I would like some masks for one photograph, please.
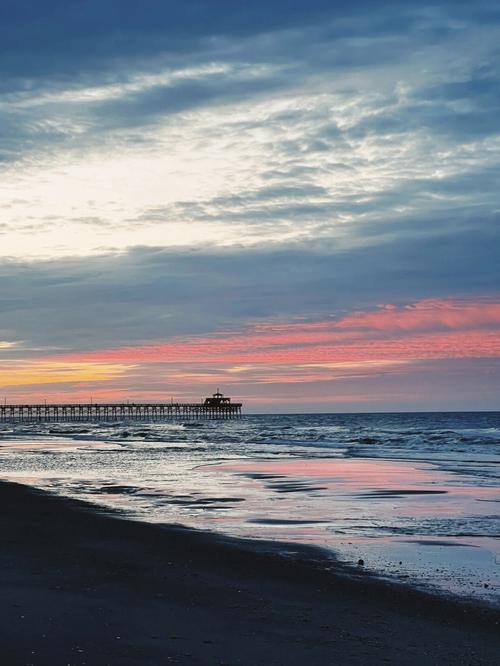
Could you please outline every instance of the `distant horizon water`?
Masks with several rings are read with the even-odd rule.
[[[315,416],[372,415],[413,415],[466,414],[498,414],[500,410],[471,408],[463,409],[409,409],[381,409],[351,410],[347,409],[313,410],[286,410],[280,409],[267,411],[250,409],[245,407],[244,398],[239,398],[236,393],[236,397],[230,396],[234,402],[243,402],[243,409],[242,416]],[[167,398],[163,400],[147,399],[73,400],[50,400],[28,399],[24,400],[18,399],[10,401],[4,398],[0,405],[8,405],[37,404],[41,405],[74,404],[96,405],[103,404],[169,404],[172,399]],[[197,404],[201,400],[192,399],[174,400],[174,403],[184,404]]]

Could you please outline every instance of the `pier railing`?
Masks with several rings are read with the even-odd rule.
[[[107,421],[155,421],[211,419],[231,419],[241,416],[242,403],[223,402],[219,404],[193,403],[171,403],[115,403],[101,404],[97,403],[79,404],[0,404],[0,423],[19,422],[84,422]]]

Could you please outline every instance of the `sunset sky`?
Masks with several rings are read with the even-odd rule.
[[[500,409],[500,5],[497,1],[339,2],[332,0],[182,0],[3,0],[0,6],[0,166],[0,398],[7,401],[198,400],[218,388],[244,402],[247,412],[294,411],[371,411]]]

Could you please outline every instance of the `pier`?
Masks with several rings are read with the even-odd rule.
[[[232,419],[241,416],[242,403],[235,403],[218,391],[212,396],[199,403],[162,402],[158,403],[71,403],[51,404],[47,403],[39,404],[0,404],[0,423],[23,422],[55,422],[150,421],[225,419]]]

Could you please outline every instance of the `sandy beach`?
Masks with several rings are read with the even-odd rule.
[[[1,483],[1,593],[0,652],[2,665],[71,666],[190,664],[218,665],[373,664],[495,664],[500,646],[497,610],[420,593],[405,586],[389,585],[335,563],[326,571],[321,550],[294,547],[295,557],[280,555],[281,545],[229,539],[181,528],[143,524],[100,512],[94,506],[58,497],[17,484]]]

